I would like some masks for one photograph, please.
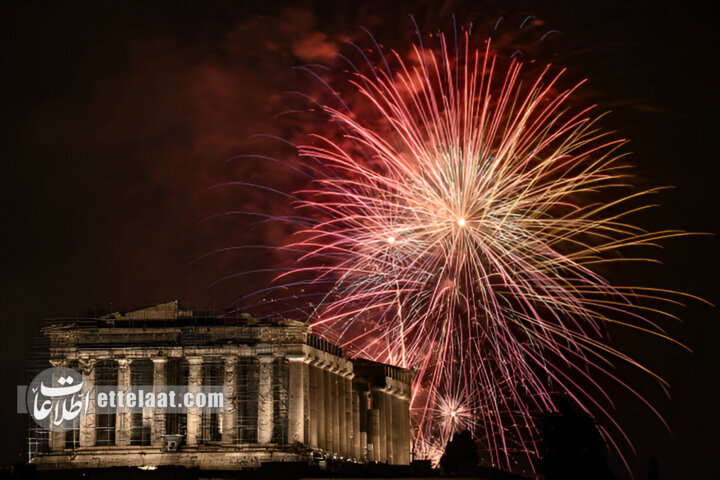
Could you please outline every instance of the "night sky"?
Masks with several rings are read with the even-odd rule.
[[[212,216],[252,204],[282,202],[241,191],[210,187],[229,180],[284,182],[275,165],[226,161],[237,154],[279,154],[251,136],[258,133],[287,135],[287,124],[276,119],[288,107],[286,91],[315,89],[311,79],[291,67],[306,63],[332,62],[342,42],[359,38],[363,25],[389,46],[411,28],[407,13],[415,14],[421,29],[450,28],[452,13],[462,22],[535,16],[560,33],[552,45],[558,61],[569,67],[571,76],[590,78],[586,96],[603,111],[613,111],[602,123],[628,139],[638,185],[675,185],[656,197],[662,207],[642,216],[645,226],[718,233],[718,95],[714,72],[717,60],[718,11],[691,1],[663,5],[653,2],[489,2],[437,2],[312,2],[143,2],[3,3],[3,18],[2,237],[0,367],[3,432],[0,464],[20,462],[26,418],[15,414],[15,385],[28,383],[27,353],[43,319],[119,310],[177,299],[194,307],[220,308],[268,279],[261,274],[210,285],[231,273],[268,266],[276,260],[269,254],[231,254],[197,258],[216,249],[251,242],[281,242],[283,231],[270,228],[249,228],[233,216]],[[671,434],[638,403],[620,396],[618,416],[639,448],[631,463],[636,478],[645,478],[650,455],[657,457],[662,478],[720,478],[718,457],[720,422],[720,326],[717,309],[696,302],[676,311],[686,323],[664,323],[672,335],[695,350],[691,354],[660,340],[611,332],[617,345],[665,376],[672,386],[669,401],[652,382],[629,370],[620,372],[658,407],[673,429]],[[665,265],[620,271],[651,284],[688,292],[717,304],[718,237],[696,236],[667,242],[656,255]]]

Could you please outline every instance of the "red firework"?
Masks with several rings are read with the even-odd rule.
[[[356,355],[416,370],[412,406],[415,455],[437,459],[454,431],[469,429],[484,442],[494,464],[509,467],[516,453],[534,459],[538,450],[535,420],[539,413],[556,411],[553,395],[562,391],[583,411],[608,423],[599,429],[607,441],[620,451],[618,440],[630,441],[613,418],[603,381],[612,380],[642,398],[613,374],[612,361],[625,361],[664,381],[606,341],[606,326],[612,323],[668,338],[648,315],[663,312],[640,304],[640,300],[668,301],[669,290],[611,284],[599,271],[608,262],[642,260],[621,255],[629,247],[654,245],[660,239],[684,234],[676,230],[649,232],[629,222],[628,215],[647,207],[643,198],[654,190],[628,192],[630,177],[619,162],[618,148],[625,142],[602,131],[591,108],[579,108],[569,102],[577,86],[560,88],[561,75],[550,68],[529,75],[520,61],[497,58],[488,40],[476,49],[468,32],[451,47],[441,34],[436,49],[417,44],[408,55],[376,51],[382,61],[352,75],[336,94],[344,108],[319,105],[329,119],[324,131],[297,148],[304,168],[313,175],[312,187],[296,193],[296,207],[306,226],[286,248],[301,253],[294,268],[275,279],[281,287],[322,285],[323,299],[314,303],[310,327]]]

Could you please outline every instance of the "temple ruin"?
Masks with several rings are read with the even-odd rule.
[[[304,323],[288,320],[263,322],[246,315],[226,318],[182,308],[176,301],[122,314],[118,313],[92,319],[55,322],[42,329],[48,343],[50,365],[69,367],[81,373],[84,384],[126,387],[134,385],[222,385],[228,393],[228,409],[221,413],[161,413],[151,410],[133,413],[119,408],[113,413],[96,414],[93,405],[74,430],[54,431],[33,426],[29,434],[30,463],[46,469],[78,468],[183,466],[211,470],[225,470],[259,466],[266,462],[320,461],[377,462],[403,466],[411,462],[409,403],[412,371],[365,360],[345,358],[340,348],[312,334]]]

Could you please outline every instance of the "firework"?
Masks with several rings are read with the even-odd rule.
[[[300,253],[294,268],[275,279],[279,286],[321,287],[322,299],[314,303],[310,327],[356,355],[416,370],[411,404],[415,455],[437,458],[452,433],[469,428],[483,442],[494,464],[509,467],[516,453],[533,458],[538,450],[535,415],[556,410],[552,394],[563,392],[587,413],[606,422],[600,433],[616,448],[629,440],[613,419],[602,383],[608,378],[623,385],[613,374],[611,362],[621,360],[654,374],[606,342],[605,325],[615,323],[665,337],[639,300],[664,298],[668,292],[610,284],[601,273],[610,262],[637,260],[619,252],[683,233],[678,231],[648,232],[630,223],[628,215],[645,207],[643,197],[653,191],[626,191],[631,178],[619,162],[623,142],[602,131],[591,108],[577,108],[570,100],[577,85],[561,89],[562,73],[549,67],[526,74],[523,63],[494,55],[489,39],[477,48],[467,31],[451,44],[440,34],[433,49],[419,42],[407,55],[374,49],[381,61],[351,73],[346,84],[334,88],[339,101],[319,105],[329,119],[323,132],[298,147],[301,167],[313,177],[312,186],[295,194],[297,211],[306,225],[285,248]]]

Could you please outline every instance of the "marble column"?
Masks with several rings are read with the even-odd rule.
[[[272,385],[273,381],[273,362],[274,358],[271,354],[258,356],[259,365],[258,382],[258,443],[264,444],[272,442],[274,423],[274,416],[273,393]]]
[[[346,418],[345,405],[345,378],[346,372],[340,370],[336,376],[337,388],[336,392],[338,423],[339,428],[336,429],[338,434],[338,454],[342,457],[347,457],[347,438],[348,426]]]
[[[193,406],[187,409],[186,432],[186,444],[190,446],[196,446],[202,442],[202,418],[201,409],[193,404]],[[202,356],[188,356],[186,358],[189,364],[188,383],[188,392],[195,395],[200,392],[203,380],[202,377]]]
[[[367,448],[369,460],[375,462],[380,462],[384,461],[381,455],[381,431],[380,424],[381,426],[380,410],[376,408],[373,408],[368,411],[368,432],[369,440]]]
[[[411,397],[408,393],[408,396],[405,400],[403,406],[404,419],[403,422],[406,428],[405,433],[405,443],[408,449],[407,457],[408,463],[411,463],[413,459],[412,455],[413,449],[412,438],[411,415],[410,417]]]
[[[393,395],[388,391],[383,393],[384,401],[386,441],[386,456],[388,464],[395,464],[395,443],[397,432],[394,427],[393,413]]]
[[[326,416],[327,414],[325,400],[325,374],[322,362],[317,362],[315,366],[315,371],[317,386],[317,418],[315,423],[317,431],[317,444],[319,448],[327,450],[326,435]]]
[[[400,407],[401,400],[398,396],[399,392],[396,392],[396,394],[391,396],[392,416],[392,442],[393,464],[403,464],[404,461],[403,456],[404,452],[403,443],[403,434],[401,410],[401,405]]]
[[[156,407],[153,411],[150,419],[151,441],[151,445],[158,446],[163,446],[163,440],[162,435],[166,434],[166,412]],[[155,357],[151,359],[153,363],[153,390],[156,396],[159,392],[166,391],[167,383],[167,363],[168,359],[165,357]]]
[[[83,391],[86,396],[87,400],[87,409],[81,416],[80,427],[79,446],[86,447],[94,446],[96,442],[96,424],[95,401],[95,370],[96,360],[93,358],[80,358],[79,365],[81,370],[83,383]]]
[[[410,434],[409,411],[409,400],[403,396],[397,398],[398,417],[399,439],[399,454],[398,463],[405,465],[410,464]]]
[[[129,446],[131,439],[132,415],[129,408],[125,405],[121,407],[118,399],[116,411],[115,442],[116,446]],[[131,389],[131,366],[132,360],[125,358],[117,358],[118,369],[117,380],[118,388],[118,392],[122,392],[124,398]]]
[[[339,369],[336,365],[331,372],[332,397],[333,429],[332,427],[333,451],[336,456],[341,456],[341,429],[340,416],[341,410],[344,405],[344,400],[341,402],[340,389],[340,382],[341,378]]]
[[[318,381],[317,368],[314,361],[308,365],[309,387],[309,398],[308,409],[309,413],[308,432],[308,445],[313,448],[318,448],[318,423],[320,411],[318,401],[319,396],[318,391]]]
[[[56,430],[52,420],[50,424],[48,436],[49,449],[54,452],[64,450],[66,441],[66,432],[64,431]],[[50,363],[52,367],[59,368],[67,366],[67,361],[64,359],[51,359]],[[58,375],[53,375],[53,385],[57,385]]]
[[[309,407],[311,399],[310,392],[310,357],[305,356],[304,360],[303,389],[303,403],[304,407],[303,412],[304,437],[303,444],[309,445],[310,410],[309,412]]]
[[[289,363],[289,381],[288,404],[288,443],[292,444],[296,442],[305,443],[305,380],[307,376],[307,365],[305,355],[289,355],[286,357]]]
[[[380,390],[373,390],[372,397],[373,409],[378,411],[378,415],[377,444],[374,441],[375,461],[380,462],[387,462],[387,446],[386,448],[387,430],[386,415],[384,399],[384,393]]]
[[[353,415],[352,388],[352,379],[355,375],[351,372],[347,372],[342,380],[344,383],[344,406],[342,414],[345,416],[346,427],[345,432],[346,443],[345,454],[346,458],[354,458],[353,441],[354,430]]]
[[[237,381],[237,355],[229,355],[224,357],[224,378],[225,410],[222,414],[222,442],[228,444],[234,444],[237,440],[237,392],[238,388]]]
[[[351,391],[352,429],[352,457],[358,460],[362,459],[361,444],[360,421],[360,399],[359,392],[355,391]],[[352,388],[352,381],[351,386]]]
[[[360,402],[359,415],[361,435],[360,440],[361,444],[360,449],[360,457],[364,460],[371,461],[368,451],[368,443],[373,442],[369,434],[371,430],[369,416],[369,410],[368,408],[371,404],[371,395],[369,391],[364,391],[359,393],[360,397]]]
[[[326,366],[324,370],[324,392],[325,442],[325,451],[331,453],[335,452],[334,436],[333,432],[334,428],[334,409],[334,382],[333,380],[334,374],[329,371]]]

